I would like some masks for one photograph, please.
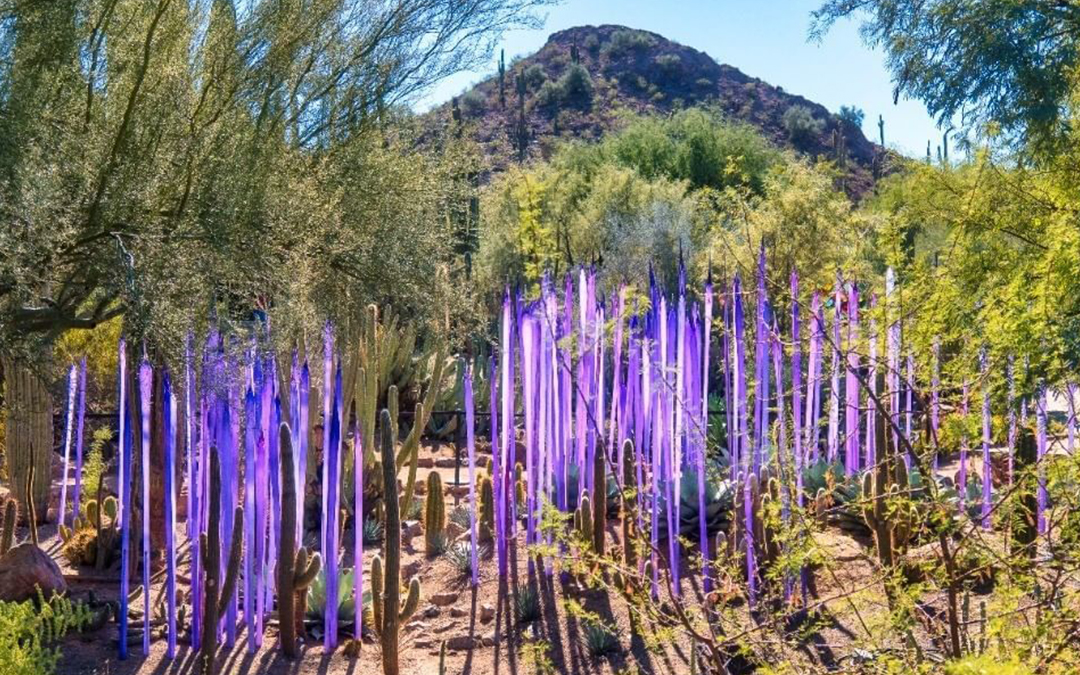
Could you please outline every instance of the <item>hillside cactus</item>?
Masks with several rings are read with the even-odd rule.
[[[374,627],[380,638],[384,675],[399,675],[398,653],[400,625],[414,613],[419,603],[420,583],[415,576],[410,582],[405,602],[400,602],[401,528],[399,504],[393,497],[397,491],[397,473],[390,412],[384,408],[380,416],[382,464],[385,500],[385,516],[386,534],[383,547],[383,557],[377,556],[373,559],[371,579]]]
[[[303,546],[297,548],[296,534],[297,500],[296,480],[291,435],[288,425],[283,423],[280,429],[281,512],[277,574],[278,608],[282,651],[289,659],[297,656],[297,627],[305,607],[307,589],[318,574],[321,566],[321,556],[317,553],[312,554]]]
[[[432,556],[438,554],[444,546],[445,540],[445,525],[446,519],[445,500],[441,475],[436,471],[431,471],[428,477],[426,489],[424,519],[425,549],[427,555]]]
[[[226,574],[224,581],[220,580],[222,544],[220,530],[221,488],[220,461],[216,447],[211,446],[209,454],[210,460],[208,519],[207,531],[200,533],[200,552],[205,573],[205,592],[202,621],[202,647],[200,672],[204,675],[212,675],[216,672],[215,665],[220,619],[234,593],[239,575],[242,547],[243,527],[234,528],[231,543],[227,552]],[[234,513],[234,522],[243,522],[243,507],[237,506]]]

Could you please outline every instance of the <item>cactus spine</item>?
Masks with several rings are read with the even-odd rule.
[[[442,481],[438,471],[431,471],[427,480],[427,490],[425,500],[424,528],[425,532],[425,550],[428,556],[438,555],[445,544],[444,535],[446,515]]]
[[[287,424],[282,423],[280,430],[281,509],[279,558],[277,566],[278,580],[278,608],[282,651],[289,659],[297,655],[297,627],[302,616],[302,609],[306,604],[303,600],[307,588],[317,575],[321,565],[321,558],[317,552],[309,557],[309,551],[303,546],[298,548],[296,539],[297,495],[293,451],[291,443],[291,432]]]
[[[385,571],[382,559],[377,555],[372,562],[372,599],[375,627],[380,637],[384,675],[398,675],[398,643],[400,623],[406,621],[415,611],[419,603],[420,583],[415,577],[411,580],[405,602],[401,605],[400,596],[401,524],[398,500],[394,498],[397,492],[397,473],[390,413],[385,409],[381,412],[380,425],[382,432],[381,442],[386,534],[384,541]],[[419,424],[418,418],[413,424]]]
[[[210,460],[208,520],[207,531],[200,534],[201,554],[204,568],[206,572],[203,614],[203,641],[201,659],[201,672],[205,675],[215,674],[215,656],[217,649],[219,620],[235,590],[240,567],[243,527],[233,528],[231,545],[229,549],[224,582],[219,587],[221,546],[220,524],[221,492],[220,462],[217,449],[212,446],[209,453]],[[235,522],[243,522],[243,507],[237,506],[234,514]]]

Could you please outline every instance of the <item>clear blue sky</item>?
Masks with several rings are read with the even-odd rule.
[[[717,61],[737,67],[749,76],[757,77],[837,111],[841,105],[856,105],[865,111],[864,134],[876,142],[878,114],[884,115],[886,144],[906,154],[922,158],[929,138],[936,148],[942,135],[920,102],[902,99],[894,106],[892,99],[892,87],[882,53],[870,50],[861,43],[856,23],[848,21],[837,24],[821,44],[808,42],[809,12],[820,3],[810,0],[564,0],[561,5],[549,8],[543,29],[507,33],[502,44],[509,61],[512,56],[529,54],[539,49],[552,32],[579,25],[619,24],[649,30],[685,45],[706,52]],[[466,72],[445,80],[416,103],[421,111],[444,101],[496,70],[498,49],[489,64],[475,72]]]

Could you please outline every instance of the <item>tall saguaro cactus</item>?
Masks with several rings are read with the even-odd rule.
[[[46,478],[34,482],[32,498],[34,509],[22,508],[22,514],[25,519],[32,513],[36,513],[39,519],[44,519],[47,513],[50,488],[51,467],[53,452],[52,400],[44,381],[24,365],[6,358],[3,362],[6,383],[5,400],[8,410],[6,425],[6,466],[9,482],[15,497],[20,504],[30,505],[27,492],[29,470],[32,465],[37,476]]]
[[[291,659],[297,655],[296,643],[297,637],[297,607],[303,607],[304,603],[297,601],[297,594],[304,592],[317,575],[321,565],[321,559],[318,553],[309,556],[308,550],[302,546],[297,549],[296,503],[298,498],[295,477],[295,468],[290,429],[282,422],[279,435],[282,496],[282,515],[280,523],[280,535],[279,558],[277,567],[278,579],[278,607],[282,652]]]
[[[221,479],[220,462],[216,447],[211,447],[209,454],[209,495],[207,531],[200,533],[202,562],[206,571],[203,613],[203,635],[201,659],[201,675],[211,675],[215,673],[215,657],[218,644],[220,619],[233,595],[239,574],[243,528],[237,527],[233,529],[231,543],[227,552],[224,581],[220,580],[222,547],[220,526],[221,506]],[[237,506],[235,510],[234,522],[243,522],[243,507]]]

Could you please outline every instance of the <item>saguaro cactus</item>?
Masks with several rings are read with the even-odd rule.
[[[220,462],[217,449],[212,446],[209,453],[210,467],[209,484],[210,488],[207,531],[200,534],[201,551],[203,566],[206,571],[204,604],[203,609],[201,671],[204,675],[215,674],[215,659],[218,643],[220,618],[235,590],[240,567],[243,528],[237,527],[233,530],[231,543],[229,548],[224,582],[219,584],[220,578],[221,535],[220,530],[221,488]],[[235,510],[234,522],[243,522],[243,507],[237,506]]]
[[[428,475],[425,503],[424,527],[425,533],[425,551],[430,556],[439,553],[444,543],[445,517],[445,501],[442,481],[440,475],[437,471],[433,471]]]
[[[282,515],[280,525],[280,541],[278,565],[278,606],[280,629],[280,639],[283,653],[290,658],[296,657],[298,613],[297,608],[303,608],[305,604],[297,595],[306,595],[306,589],[315,578],[321,566],[321,559],[318,553],[309,556],[308,550],[302,546],[297,549],[297,496],[294,461],[289,425],[282,423],[279,435],[282,496]]]
[[[398,500],[394,498],[397,491],[397,473],[390,413],[384,409],[380,415],[382,464],[384,491],[385,525],[386,533],[384,540],[385,572],[382,558],[377,556],[373,559],[371,576],[373,615],[376,630],[380,639],[384,675],[398,675],[398,641],[400,624],[408,619],[415,611],[419,603],[420,587],[419,580],[415,577],[411,580],[405,602],[401,604],[400,597],[401,526]]]

